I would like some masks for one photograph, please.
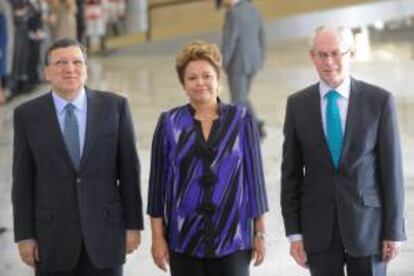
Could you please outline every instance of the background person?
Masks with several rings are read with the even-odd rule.
[[[256,7],[249,0],[221,0],[219,4],[224,6],[227,10],[225,15],[225,19],[222,42],[223,66],[227,74],[230,93],[232,103],[240,104],[247,107],[256,121],[259,128],[259,134],[262,139],[265,135],[264,124],[263,120],[259,119],[255,111],[249,98],[253,79],[259,70],[263,65],[265,58],[265,35],[264,28],[261,16]]]

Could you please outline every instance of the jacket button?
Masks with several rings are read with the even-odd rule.
[[[80,184],[81,182],[81,178],[77,178],[76,181],[77,184]]]

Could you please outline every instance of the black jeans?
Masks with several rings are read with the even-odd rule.
[[[250,276],[249,267],[251,259],[251,250],[245,250],[243,251],[238,251],[227,256],[215,258],[197,258],[186,255],[173,252],[170,251],[170,264],[171,276],[243,276]]]

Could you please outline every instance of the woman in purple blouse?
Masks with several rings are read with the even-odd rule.
[[[258,130],[252,115],[243,107],[222,103],[218,98],[218,88],[221,75],[221,56],[219,48],[214,44],[196,41],[185,46],[176,58],[176,68],[179,80],[189,99],[189,103],[172,109],[161,114],[153,139],[148,205],[148,213],[151,217],[152,239],[152,255],[157,266],[164,270],[169,261],[172,276],[214,276],[242,276],[249,275],[249,264],[253,258],[255,265],[261,264],[265,256],[264,227],[264,214],[268,209],[260,149]]]

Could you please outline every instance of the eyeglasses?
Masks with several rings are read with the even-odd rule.
[[[85,64],[85,62],[83,60],[77,59],[71,61],[62,59],[63,60],[58,60],[52,63],[52,65],[58,68],[64,68],[71,64],[76,68],[82,68]]]
[[[327,60],[330,57],[336,60],[337,60],[349,53],[351,50],[351,48],[349,48],[345,51],[335,50],[329,53],[330,52],[313,51],[314,55],[316,55],[319,59],[323,60]]]

